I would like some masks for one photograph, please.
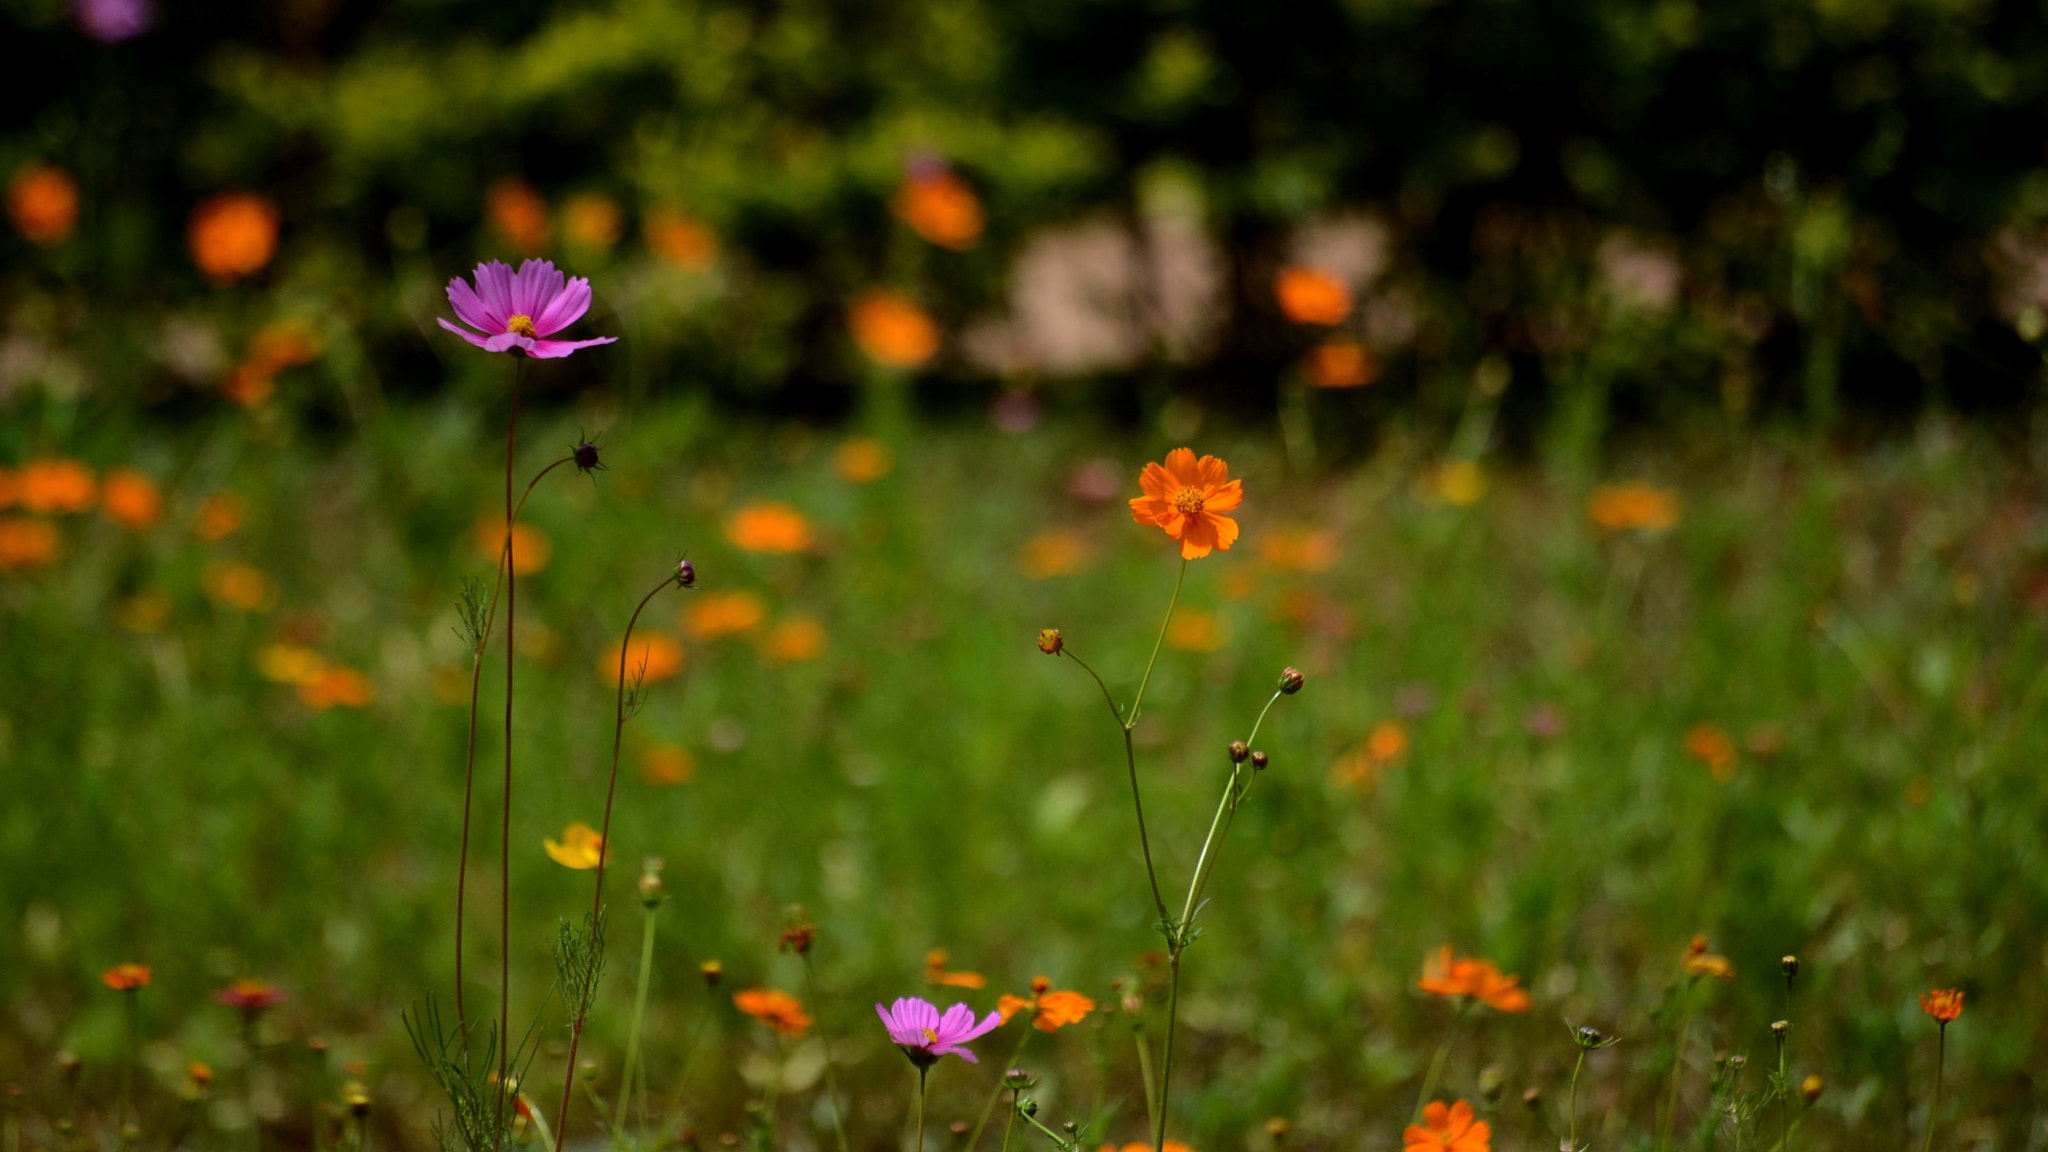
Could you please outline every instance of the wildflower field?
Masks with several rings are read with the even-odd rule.
[[[869,7],[669,0],[206,7],[161,0],[0,3],[17,68],[0,144],[0,1152],[1501,1152],[2048,1149],[2048,500],[2041,382],[2048,359],[2048,173],[2039,144],[2048,21],[1996,5],[1909,0],[1221,5],[897,0]]]

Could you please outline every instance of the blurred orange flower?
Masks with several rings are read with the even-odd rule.
[[[1183,607],[1173,615],[1165,634],[1165,644],[1175,649],[1188,652],[1212,652],[1220,649],[1226,642],[1228,630],[1221,618],[1215,612],[1200,608]]]
[[[37,162],[32,162],[17,170],[9,183],[7,194],[8,215],[17,232],[33,244],[53,248],[68,238],[76,223],[79,210],[79,189],[74,179],[62,169]]]
[[[151,983],[152,973],[150,966],[137,963],[121,963],[101,973],[101,981],[109,988],[122,991],[136,990]]]
[[[486,192],[485,215],[490,227],[501,243],[522,255],[537,253],[545,249],[552,234],[547,205],[530,184],[514,175],[497,179]]]
[[[140,531],[153,525],[161,514],[162,502],[158,488],[149,478],[132,469],[116,469],[105,475],[101,488],[102,510],[107,516],[128,529]]]
[[[1733,779],[1737,765],[1737,751],[1735,742],[1731,735],[1717,725],[1703,722],[1695,725],[1687,731],[1684,740],[1686,752],[1706,766],[1716,781],[1726,783]]]
[[[305,645],[287,641],[266,645],[257,654],[255,662],[259,673],[266,679],[277,683],[297,685],[311,685],[328,669],[327,661],[315,650]]]
[[[774,989],[754,988],[737,992],[733,998],[735,1007],[776,1031],[793,1038],[801,1038],[815,1019],[804,1012],[800,1001],[786,993]]]
[[[684,648],[675,638],[661,632],[638,632],[633,637],[630,651],[626,652],[625,673],[628,686],[637,680],[643,683],[653,683],[676,675],[684,665]],[[622,644],[614,643],[600,660],[598,666],[601,677],[606,684],[616,686],[619,678]]]
[[[783,663],[803,662],[815,659],[822,654],[827,637],[824,627],[814,618],[803,614],[784,619],[758,642],[762,656],[772,661]]]
[[[650,746],[640,754],[640,767],[643,780],[649,784],[659,786],[670,786],[686,783],[694,777],[695,761],[689,750],[678,745],[664,743]]]
[[[908,175],[891,202],[894,214],[927,241],[955,251],[965,251],[973,247],[984,227],[981,206],[972,188],[952,172],[940,166],[931,165]]]
[[[345,666],[326,664],[311,679],[298,684],[296,693],[301,702],[314,709],[323,711],[337,706],[360,708],[367,706],[374,698],[374,686],[363,674]]]
[[[643,229],[645,240],[651,250],[662,259],[685,271],[700,272],[708,269],[715,263],[719,246],[716,236],[706,227],[680,212],[670,209],[656,209],[650,215]]]
[[[116,619],[120,626],[129,631],[142,634],[154,633],[162,628],[170,616],[173,606],[169,596],[160,589],[145,588],[124,599],[117,608]]]
[[[1697,934],[1691,942],[1682,960],[1682,968],[1687,975],[1693,977],[1710,976],[1726,981],[1731,980],[1734,974],[1732,963],[1726,956],[1708,953],[1706,937]]]
[[[1228,465],[1217,457],[1205,455],[1198,460],[1190,448],[1180,447],[1167,454],[1164,464],[1146,463],[1139,480],[1144,495],[1129,501],[1135,523],[1160,527],[1171,538],[1181,543],[1183,559],[1202,558],[1217,550],[1228,550],[1239,536],[1237,521],[1221,514],[1238,508],[1242,499],[1242,480],[1228,480]]]
[[[208,198],[195,207],[188,223],[187,242],[190,255],[201,271],[219,287],[263,269],[275,255],[280,220],[276,207],[269,199],[251,192],[223,192]]]
[[[59,533],[54,525],[44,520],[15,517],[0,517],[0,571],[14,571],[48,564],[57,557],[59,549]]]
[[[560,841],[550,838],[544,839],[543,846],[548,856],[559,864],[574,870],[594,870],[602,860],[609,860],[602,836],[591,825],[578,821],[567,824]]]
[[[1400,720],[1385,720],[1375,725],[1370,731],[1364,744],[1340,758],[1331,770],[1330,779],[1333,786],[1369,789],[1376,781],[1381,770],[1393,766],[1404,756],[1410,743],[1406,727]]]
[[[1379,366],[1369,351],[1356,341],[1339,339],[1318,345],[1305,355],[1302,362],[1303,374],[1313,386],[1328,389],[1341,389],[1372,384],[1379,376]]]
[[[83,512],[93,507],[98,487],[91,470],[78,461],[64,458],[46,458],[25,462],[13,477],[16,500],[23,509],[32,513],[59,514]]]
[[[917,367],[933,357],[939,348],[939,331],[934,321],[906,295],[890,290],[878,289],[869,291],[856,298],[849,310],[849,324],[856,342],[868,357],[884,367],[904,369]]]
[[[1032,996],[1028,998],[1005,994],[999,998],[997,1009],[1005,1025],[1017,1012],[1029,1010],[1033,1015],[1033,1026],[1041,1031],[1051,1033],[1068,1024],[1077,1023],[1097,1006],[1092,999],[1073,991],[1053,991],[1048,977],[1038,976],[1031,983]]]
[[[1493,963],[1482,959],[1456,957],[1451,946],[1447,944],[1426,960],[1423,975],[1416,986],[1423,991],[1443,997],[1470,996],[1504,1013],[1523,1013],[1530,1008],[1530,999],[1526,990],[1519,987],[1519,977],[1502,973]]]
[[[587,248],[609,248],[617,242],[623,233],[623,218],[619,206],[609,198],[599,193],[587,192],[571,196],[563,206],[562,221],[564,237],[569,243]]]
[[[1133,1142],[1123,1145],[1120,1150],[1117,1146],[1110,1144],[1102,1145],[1099,1152],[1153,1152],[1154,1146],[1149,1142]],[[1195,1152],[1191,1147],[1183,1143],[1169,1139],[1164,1141],[1159,1152]]]
[[[1279,570],[1312,573],[1324,572],[1334,568],[1339,558],[1340,547],[1336,533],[1330,530],[1293,527],[1262,535],[1260,546],[1261,557],[1268,566]]]
[[[1653,533],[1668,530],[1680,520],[1681,500],[1675,492],[1639,481],[1617,485],[1604,485],[1596,488],[1588,503],[1588,515],[1596,526],[1607,531],[1633,530]]]
[[[230,400],[244,407],[254,407],[274,394],[276,375],[287,368],[313,362],[323,351],[320,333],[303,319],[288,318],[269,322],[252,337],[241,362],[222,382],[222,392]]]
[[[681,614],[684,631],[696,640],[707,640],[723,636],[744,634],[757,628],[767,617],[768,605],[761,596],[751,591],[708,591],[691,598]]]
[[[1475,1119],[1474,1110],[1468,1101],[1460,1100],[1449,1106],[1441,1101],[1432,1101],[1425,1107],[1422,1124],[1408,1126],[1403,1135],[1405,1149],[1427,1152],[1490,1152],[1490,1127],[1487,1122]]]
[[[281,989],[259,978],[242,977],[232,980],[229,986],[216,992],[215,997],[217,1002],[250,1013],[254,1013],[286,1001],[288,997]],[[201,1080],[200,1076],[193,1074],[194,1080]]]
[[[203,540],[218,541],[236,532],[246,520],[246,509],[240,498],[231,493],[221,492],[209,496],[201,504],[194,518],[193,531]]]
[[[803,514],[791,505],[777,501],[756,501],[741,508],[729,518],[726,524],[726,536],[736,546],[747,552],[779,554],[801,552],[810,548],[814,541],[814,532]]]
[[[950,971],[945,968],[950,955],[944,949],[933,949],[927,953],[925,980],[933,985],[969,988],[981,988],[986,986],[986,978],[981,974],[968,971]]]
[[[1920,1001],[1923,1010],[1926,1014],[1944,1025],[1958,1018],[1963,1010],[1964,992],[1956,989],[1932,990],[1922,994]]]
[[[1031,579],[1040,580],[1074,573],[1083,569],[1091,557],[1091,550],[1086,540],[1077,533],[1063,530],[1047,530],[1034,535],[1023,544],[1019,551],[1019,562],[1025,574]]]
[[[1323,270],[1305,266],[1288,266],[1276,275],[1274,286],[1275,295],[1283,313],[1293,322],[1329,326],[1339,324],[1350,314],[1352,303],[1349,290],[1341,279]]]
[[[835,453],[835,470],[842,479],[851,484],[868,484],[880,479],[892,470],[894,462],[893,455],[887,446],[880,441],[869,437],[856,437],[843,442]]]
[[[1375,725],[1368,735],[1366,747],[1369,754],[1380,764],[1389,764],[1401,758],[1409,747],[1409,738],[1405,724],[1398,720],[1386,720]]]
[[[525,575],[545,570],[553,555],[551,541],[543,531],[524,522],[515,522],[512,532],[513,569],[516,575]],[[505,537],[502,514],[484,513],[472,526],[471,537],[477,552],[481,557],[495,564],[501,561]]]
[[[202,592],[217,604],[245,611],[265,611],[275,604],[276,587],[267,575],[252,566],[240,562],[223,560],[209,563],[201,573]]]

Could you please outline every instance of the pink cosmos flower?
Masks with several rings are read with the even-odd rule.
[[[877,1004],[876,1009],[892,1040],[919,1069],[928,1068],[945,1055],[953,1054],[970,1063],[978,1063],[977,1057],[964,1046],[966,1042],[982,1036],[1002,1023],[1001,1013],[991,1012],[977,1024],[973,1010],[963,1003],[956,1003],[941,1016],[936,1006],[920,998],[898,998],[888,1010]]]
[[[535,358],[561,358],[583,348],[614,342],[616,338],[571,341],[546,339],[582,317],[592,300],[587,278],[568,279],[548,261],[526,259],[516,273],[501,260],[479,264],[474,272],[475,288],[459,277],[448,282],[447,297],[459,319],[477,332],[466,330],[438,317],[441,326],[489,352],[501,352],[516,348]]]

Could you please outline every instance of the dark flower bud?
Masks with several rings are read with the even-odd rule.
[[[367,1115],[371,1109],[372,1101],[366,1088],[361,1082],[352,1080],[343,1087],[343,1100],[351,1113],[359,1118]]]
[[[696,581],[696,575],[694,567],[688,559],[682,559],[677,562],[675,577],[678,585],[685,588],[693,586]]]
[[[1036,1077],[1024,1069],[1012,1068],[1005,1072],[1003,1079],[1003,1086],[1014,1091],[1019,1091],[1031,1088],[1036,1084]]]
[[[1078,1132],[1078,1124],[1070,1120],[1062,1124],[1062,1129],[1070,1136]]]
[[[586,440],[578,443],[572,450],[572,458],[576,467],[581,471],[586,473],[601,468],[599,449],[594,444]]]
[[[1245,741],[1231,741],[1228,747],[1228,754],[1231,762],[1242,764],[1250,755],[1250,751]]]
[[[1306,681],[1304,675],[1296,668],[1289,666],[1284,669],[1279,678],[1279,688],[1281,692],[1291,695],[1300,691]]]
[[[1269,761],[1267,753],[1255,750],[1250,753],[1250,761],[1255,771],[1262,771],[1267,768]]]
[[[1774,1037],[1781,1041],[1788,1035],[1790,1027],[1789,1022],[1782,1020],[1771,1022],[1770,1030]]]
[[[1057,655],[1063,650],[1063,641],[1060,631],[1055,628],[1040,629],[1037,643],[1040,651],[1048,655]]]
[[[700,964],[700,976],[708,987],[716,987],[721,983],[723,976],[723,967],[721,961],[714,959],[705,961]]]
[[[1729,1068],[1733,1071],[1739,1072],[1746,1067],[1746,1056],[1742,1054],[1736,1054],[1729,1057],[1727,1063]]]
[[[1787,955],[1781,958],[1781,969],[1788,980],[1794,978],[1798,973],[1800,965],[1798,957],[1794,955]]]
[[[1039,1107],[1035,1101],[1027,1098],[1018,1102],[1017,1111],[1028,1118],[1036,1115]]]

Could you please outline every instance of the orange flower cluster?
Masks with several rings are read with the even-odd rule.
[[[548,207],[531,185],[517,177],[508,176],[495,181],[486,191],[485,215],[490,227],[501,243],[521,254],[535,254],[546,248],[552,233]]]
[[[942,949],[933,949],[927,953],[925,960],[925,980],[933,985],[979,989],[986,986],[986,979],[982,974],[969,971],[951,971],[946,968],[950,953]]]
[[[1920,1001],[1923,1011],[1929,1016],[1944,1025],[1958,1018],[1963,1010],[1964,992],[1956,989],[1932,990],[1922,994]]]
[[[263,196],[248,192],[223,192],[208,198],[195,207],[187,225],[187,246],[195,265],[219,287],[263,269],[275,255],[280,219],[275,205]]]
[[[1735,741],[1729,733],[1714,724],[1705,722],[1695,725],[1687,731],[1684,742],[1687,753],[1707,767],[1716,781],[1726,783],[1733,779],[1737,764],[1737,753]]]
[[[1524,1013],[1530,1008],[1530,996],[1519,985],[1519,976],[1504,974],[1488,960],[1456,957],[1451,945],[1447,944],[1425,961],[1423,976],[1416,985],[1419,989],[1434,995],[1449,997],[1469,996],[1499,1011],[1510,1013]]]
[[[815,1019],[804,1011],[800,1001],[786,993],[774,989],[754,988],[736,993],[733,998],[735,1007],[779,1033],[801,1039]]]
[[[728,519],[725,527],[728,540],[744,551],[768,554],[785,554],[807,551],[815,541],[815,533],[804,515],[791,505],[776,501],[756,501],[741,508]]]
[[[13,502],[29,513],[48,515],[81,513],[92,508],[98,496],[98,485],[92,471],[79,461],[65,458],[43,458],[26,462],[10,476],[0,469],[0,508]]]
[[[230,400],[246,408],[257,406],[274,394],[277,375],[288,368],[309,363],[318,358],[322,351],[319,333],[304,320],[286,319],[267,324],[253,336],[241,362],[221,383],[222,394]]]
[[[257,653],[256,662],[259,673],[272,682],[293,685],[300,700],[309,707],[322,711],[339,706],[358,708],[367,706],[374,698],[374,687],[366,677],[353,669],[332,662],[315,650],[300,643],[286,641],[269,645]]]
[[[1676,525],[1680,518],[1682,503],[1675,492],[1638,481],[1617,485],[1608,485],[1597,487],[1588,503],[1588,514],[1595,526],[1606,531],[1638,531],[1652,533],[1665,531]]]
[[[1032,980],[1030,998],[1005,994],[999,998],[997,1009],[1005,1024],[1019,1011],[1029,1011],[1033,1016],[1033,1026],[1043,1032],[1051,1033],[1068,1024],[1077,1023],[1097,1007],[1093,1000],[1077,992],[1052,990],[1050,979],[1041,975]]]
[[[1302,372],[1312,386],[1327,389],[1343,389],[1368,385],[1379,379],[1379,366],[1369,351],[1361,344],[1353,340],[1337,339],[1318,345],[1305,355],[1301,364]]]
[[[1203,558],[1213,551],[1228,550],[1240,534],[1235,519],[1221,514],[1236,509],[1242,501],[1242,480],[1229,480],[1227,463],[1209,454],[1197,459],[1191,449],[1184,447],[1169,452],[1163,464],[1148,463],[1141,472],[1140,485],[1145,495],[1129,500],[1133,518],[1138,524],[1156,526],[1182,545],[1183,559]]]
[[[1352,305],[1349,289],[1338,277],[1320,269],[1304,266],[1289,266],[1281,270],[1275,278],[1274,293],[1282,312],[1294,323],[1331,326],[1341,323],[1350,313]]]
[[[938,327],[931,317],[908,297],[892,290],[876,289],[864,293],[854,301],[849,310],[849,326],[857,344],[870,359],[881,366],[900,369],[914,368],[931,359],[938,350],[940,338]]]
[[[982,210],[974,191],[955,174],[941,167],[912,172],[897,191],[891,205],[894,214],[927,241],[955,251],[966,251],[974,246],[983,228]]]
[[[59,551],[59,534],[55,526],[44,520],[15,517],[0,517],[0,572],[8,572],[43,566],[55,560]]]
[[[1734,973],[1732,962],[1726,956],[1709,953],[1706,937],[1697,934],[1692,940],[1682,961],[1682,967],[1686,975],[1694,978],[1709,976],[1725,981],[1732,980]]]
[[[702,224],[675,210],[662,208],[651,213],[643,229],[646,244],[659,258],[684,271],[699,272],[707,270],[715,263],[719,246],[715,234]]]
[[[136,963],[122,963],[103,972],[101,976],[102,983],[112,989],[123,991],[133,991],[151,983],[152,973],[150,966]]]
[[[625,679],[629,686],[635,682],[650,684],[669,678],[679,673],[684,665],[685,655],[681,643],[672,636],[659,632],[635,632],[630,649],[625,651]],[[598,666],[601,677],[607,685],[618,686],[622,643],[614,643],[600,659]]]
[[[1490,1152],[1490,1126],[1486,1121],[1476,1120],[1473,1107],[1462,1099],[1454,1104],[1448,1105],[1440,1101],[1432,1101],[1425,1107],[1422,1125],[1409,1125],[1403,1136],[1405,1149],[1429,1152]]]
[[[54,247],[68,238],[76,224],[79,212],[79,189],[74,179],[62,169],[40,163],[30,163],[16,171],[8,185],[7,206],[9,217],[16,231],[31,243],[44,247]]]

